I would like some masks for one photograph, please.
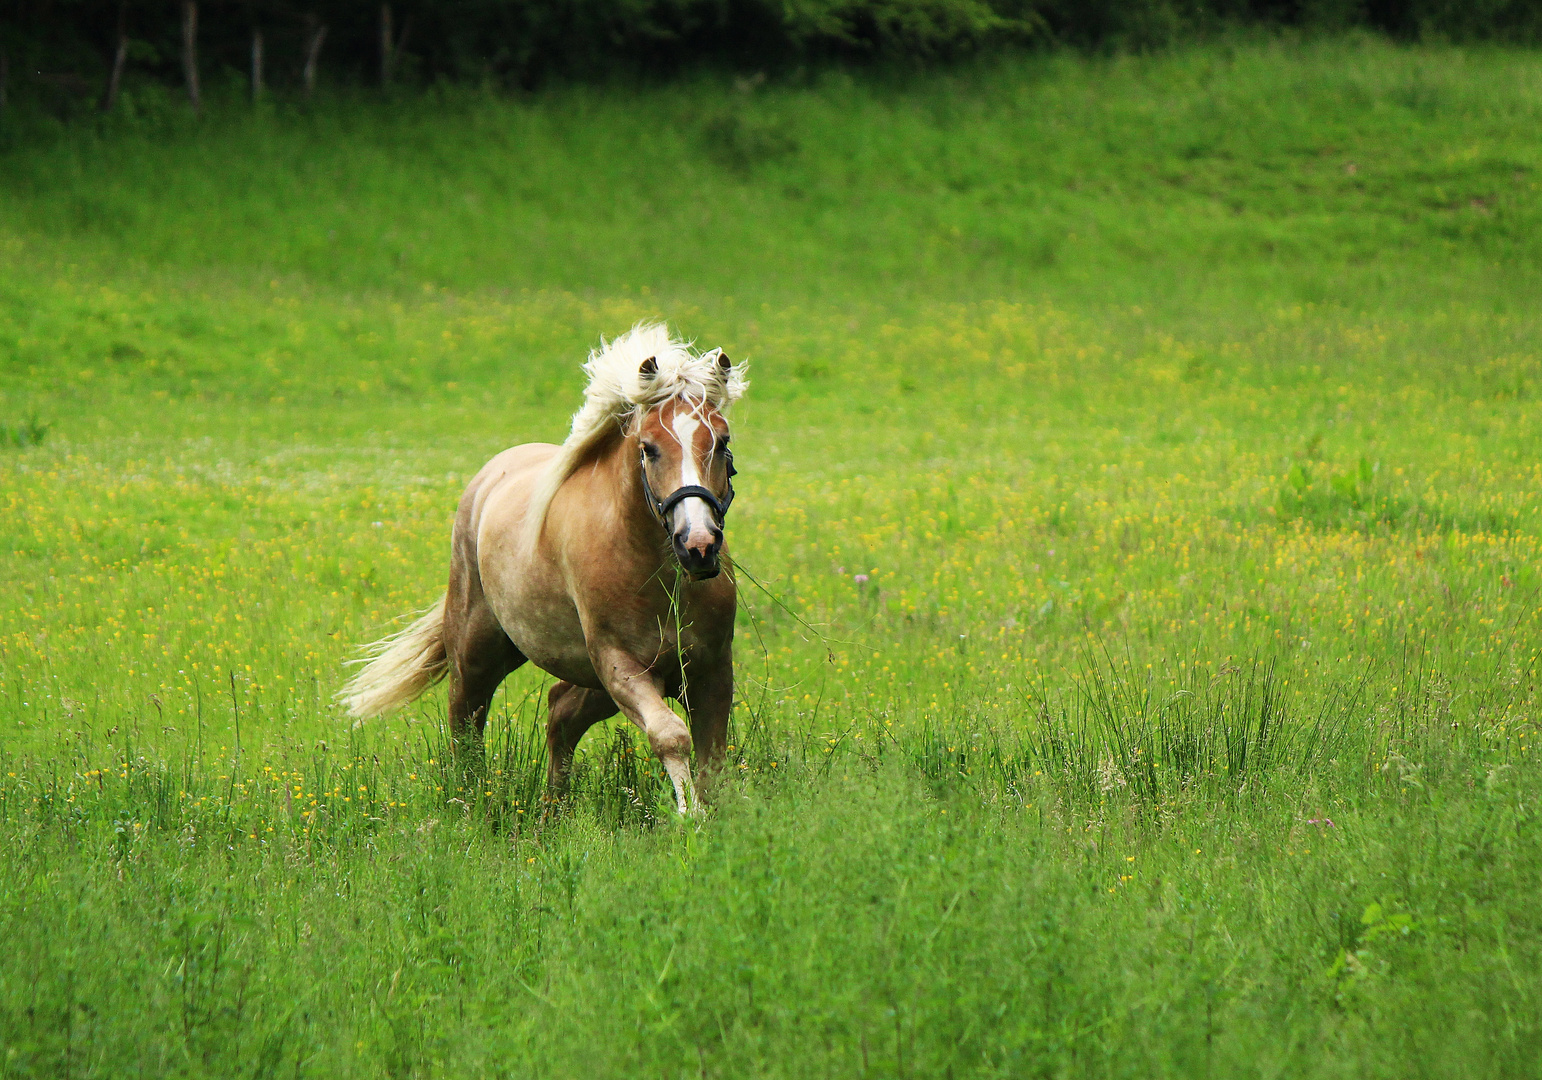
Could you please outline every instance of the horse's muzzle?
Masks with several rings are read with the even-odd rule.
[[[702,536],[699,531],[685,530],[676,533],[672,538],[675,555],[683,570],[695,580],[704,580],[716,577],[720,569],[720,554],[723,544],[723,532],[714,527],[710,533],[710,538]]]

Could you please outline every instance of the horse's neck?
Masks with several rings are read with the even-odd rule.
[[[610,512],[605,515],[626,536],[614,538],[620,540],[632,539],[635,543],[616,543],[615,548],[646,553],[644,574],[652,574],[662,560],[662,547],[659,534],[660,526],[648,510],[646,497],[642,486],[638,447],[635,439],[619,435],[602,447],[592,467],[581,468],[580,472],[588,472],[596,485],[588,494],[589,498],[610,501]]]

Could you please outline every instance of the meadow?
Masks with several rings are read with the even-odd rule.
[[[706,72],[666,85],[568,87],[515,98],[468,90],[246,106],[215,86],[199,122],[154,87],[129,88],[115,117],[70,124],[6,115],[0,149],[0,1076],[1530,1076],[1542,1071],[1542,773],[1536,765],[1542,382],[1542,59],[1532,52],[1405,47],[1351,39],[1225,41],[1148,57],[1008,56],[948,70],[819,71],[767,82]],[[738,495],[728,533],[742,592],[731,774],[702,821],[678,821],[643,742],[616,722],[589,733],[564,811],[542,815],[541,673],[521,670],[498,696],[485,775],[466,776],[446,756],[441,688],[402,713],[356,729],[332,701],[354,649],[439,594],[459,489],[501,447],[564,434],[587,348],[647,317],[750,361],[751,389],[734,414]]]

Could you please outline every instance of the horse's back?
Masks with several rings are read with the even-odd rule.
[[[476,578],[474,591],[524,656],[555,676],[586,686],[598,685],[589,662],[581,625],[559,568],[543,545],[533,550],[522,541],[530,501],[559,447],[551,444],[533,443],[507,449],[491,459],[466,487],[455,524],[453,580],[467,574]]]

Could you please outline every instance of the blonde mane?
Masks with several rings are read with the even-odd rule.
[[[583,367],[588,378],[583,405],[572,419],[570,431],[534,491],[526,519],[526,539],[532,541],[538,535],[553,497],[584,457],[614,431],[624,432],[633,419],[649,408],[679,398],[724,412],[746,391],[745,364],[730,366],[725,373],[719,362],[720,349],[696,354],[691,343],[675,339],[663,323],[639,323],[626,333],[592,351]],[[644,377],[639,369],[651,356],[657,368],[652,377]]]

